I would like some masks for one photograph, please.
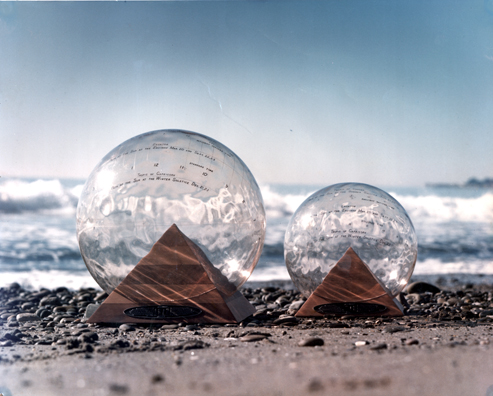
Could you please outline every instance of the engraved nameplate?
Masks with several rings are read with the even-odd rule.
[[[195,307],[185,306],[180,306],[160,305],[158,306],[151,306],[137,307],[129,308],[124,311],[124,314],[133,318],[144,319],[164,319],[185,318],[190,317],[197,316],[203,313],[201,309]]]
[[[314,307],[314,310],[319,313],[325,315],[355,315],[376,314],[380,314],[386,311],[387,307],[383,305],[379,304],[368,303],[348,302],[342,303],[335,303],[319,305]]]

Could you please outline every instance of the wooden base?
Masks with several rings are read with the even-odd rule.
[[[374,275],[366,264],[359,257],[353,249],[349,248],[343,256],[336,264],[300,309],[295,316],[300,317],[308,317],[333,315],[376,316],[403,316],[403,307],[396,299],[391,297],[387,289]]]
[[[255,308],[247,300],[227,279],[220,271],[213,266],[200,248],[180,231],[174,223],[154,245],[151,250],[124,279],[89,319],[88,323],[179,323],[237,323],[256,312]]]

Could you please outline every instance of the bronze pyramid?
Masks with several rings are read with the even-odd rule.
[[[253,314],[255,309],[226,277],[212,265],[202,250],[173,224],[154,245],[150,251],[111,293],[87,322],[94,323],[102,322],[111,323],[236,323]]]
[[[333,315],[378,316],[403,316],[402,306],[396,299],[391,297],[387,289],[375,276],[366,264],[360,258],[350,246],[343,256],[330,271],[297,313],[296,317],[303,317]]]

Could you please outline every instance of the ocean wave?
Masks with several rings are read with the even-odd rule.
[[[261,191],[267,218],[277,218],[290,217],[310,194],[283,194],[276,192],[268,185],[265,185],[261,187]]]
[[[7,180],[0,185],[0,213],[46,212],[49,211],[65,211],[74,212],[77,205],[80,193],[82,190],[82,185],[78,185],[70,188],[64,187],[60,180],[45,180],[27,181],[16,179]]]
[[[472,198],[450,197],[441,197],[437,195],[422,195],[416,196],[392,194],[397,201],[405,208],[412,221],[423,221],[446,222],[456,221],[461,222],[482,222],[491,223],[493,220],[493,193],[489,191],[478,197]]]
[[[454,274],[476,274],[493,275],[493,262],[488,260],[473,259],[461,260],[445,263],[441,260],[437,258],[429,258],[424,260],[418,260],[413,273],[415,275],[426,275],[439,274],[443,275]]]
[[[71,186],[57,179],[28,181],[19,179],[9,179],[0,183],[0,213],[46,212],[55,213],[63,212],[74,213],[83,187],[82,182]],[[442,196],[425,193],[417,195],[408,195],[400,193],[393,193],[390,189],[390,193],[405,208],[413,222],[448,222],[452,221],[493,223],[493,193],[489,189],[479,197],[460,197]],[[288,220],[310,194],[304,194],[296,193],[295,189],[290,193],[280,193],[267,184],[261,188],[267,219],[275,221],[282,219]]]
[[[66,287],[70,289],[77,290],[81,288],[86,288],[91,287],[100,290],[100,286],[95,281],[87,270],[81,271],[51,270],[32,270],[21,272],[17,271],[13,272],[8,271],[2,272],[2,276],[0,278],[0,287],[4,287],[14,282],[19,284],[24,288],[28,290],[38,290],[42,288],[54,289],[58,287]]]
[[[472,222],[489,223],[493,222],[493,192],[486,190],[483,194],[478,197],[465,197],[441,196],[431,193],[423,193],[416,195],[411,195],[394,193],[390,189],[389,192],[405,209],[413,222],[451,222],[455,221],[460,222]],[[268,185],[261,187],[267,219],[290,218],[298,208],[311,194],[282,194],[275,191]]]

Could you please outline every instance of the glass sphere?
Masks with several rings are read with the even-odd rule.
[[[347,250],[350,246],[368,266],[393,297],[402,291],[412,275],[417,257],[417,238],[412,222],[404,209],[395,199],[385,192],[373,186],[357,183],[341,183],[324,188],[316,192],[306,199],[292,216],[285,235],[284,249],[287,269],[296,287],[307,297],[320,285],[325,277]]]
[[[259,260],[265,237],[265,214],[260,190],[252,174],[240,158],[222,144],[206,136],[193,132],[178,130],[160,130],[142,134],[128,140],[113,149],[100,161],[87,180],[81,194],[77,210],[77,236],[82,256],[89,271],[98,284],[109,294],[150,250],[168,228],[174,224],[189,238],[200,247],[214,266],[238,289],[248,278]]]

